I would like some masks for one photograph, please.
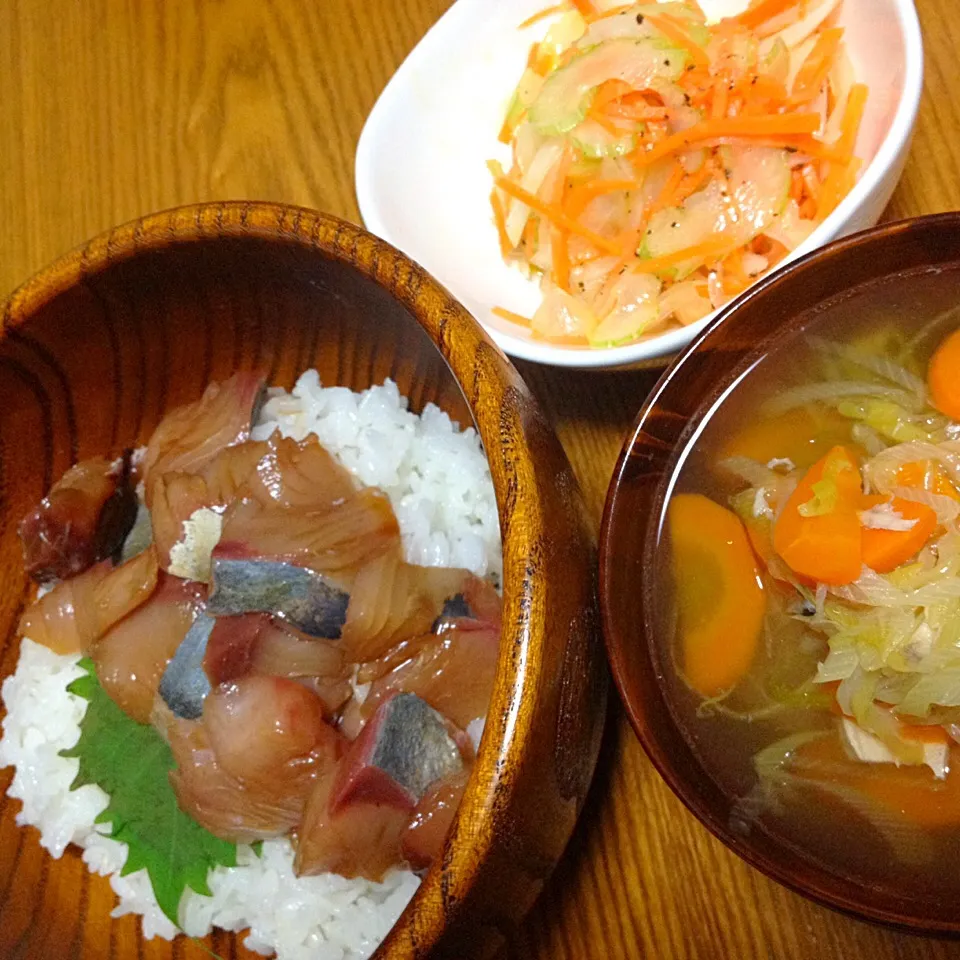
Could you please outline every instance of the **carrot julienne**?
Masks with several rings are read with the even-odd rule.
[[[511,249],[512,245],[507,234],[505,223],[505,216],[502,202],[498,194],[494,191],[491,196],[491,203],[493,208],[495,224],[497,229],[501,250],[502,256],[508,256]]]
[[[534,14],[525,20],[519,25],[518,29],[525,29],[535,24],[541,20],[562,12],[567,8],[567,4],[561,3],[546,8]]]
[[[783,13],[790,8],[799,4],[802,0],[761,0],[753,4],[745,11],[733,19],[740,25],[749,29],[755,29],[767,21],[778,15]]]
[[[501,318],[520,325],[528,327],[532,326],[532,320],[514,312],[498,306],[491,308],[491,313]]]
[[[640,148],[632,156],[641,163],[649,164],[698,142],[724,136],[763,137],[780,134],[812,134],[819,128],[821,120],[817,113],[777,115],[759,118],[728,117],[723,119],[703,121],[681,132],[672,135],[646,149]]]
[[[819,94],[836,57],[843,34],[842,28],[833,28],[822,31],[813,48],[808,55],[794,81],[791,99],[793,103],[805,103]]]
[[[621,252],[612,242],[590,230],[568,216],[561,210],[550,204],[546,203],[505,177],[499,177],[496,182],[503,191],[514,198],[542,215],[556,225],[563,227],[569,231],[582,237],[606,252],[617,255]]]
[[[709,67],[710,61],[702,47],[691,37],[678,21],[666,14],[658,15],[647,13],[643,17],[668,39],[690,56],[691,62],[700,67]]]

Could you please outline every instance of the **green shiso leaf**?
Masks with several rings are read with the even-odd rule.
[[[111,824],[111,838],[127,845],[128,853],[122,876],[146,868],[158,904],[171,921],[178,925],[178,904],[187,887],[209,897],[208,872],[217,865],[236,866],[236,845],[213,836],[180,809],[167,775],[175,763],[168,745],[152,726],[139,724],[126,715],[103,690],[96,677],[92,660],[84,659],[80,664],[87,673],[71,683],[67,690],[89,701],[77,745],[60,755],[79,760],[79,771],[70,789],[94,783],[107,793],[111,800],[96,822]]]

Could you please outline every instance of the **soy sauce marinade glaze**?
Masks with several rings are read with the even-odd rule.
[[[935,282],[924,276],[905,278],[831,303],[776,343],[711,416],[692,448],[680,457],[647,601],[671,710],[702,765],[732,800],[731,826],[740,831],[771,830],[829,869],[864,883],[908,884],[916,893],[956,896],[960,875],[941,866],[960,856],[960,410],[952,393],[960,389],[960,318],[960,277],[950,275]]]

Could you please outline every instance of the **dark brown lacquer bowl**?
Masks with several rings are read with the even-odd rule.
[[[694,740],[676,719],[658,653],[668,639],[659,635],[654,615],[657,580],[653,572],[663,511],[670,481],[708,415],[736,385],[737,381],[783,337],[795,336],[811,322],[827,324],[864,301],[892,302],[903,287],[939,301],[960,304],[960,214],[946,214],[893,224],[841,240],[767,277],[722,313],[667,370],[643,406],[620,455],[606,502],[600,541],[600,585],[603,626],[614,677],[635,732],[663,778],[698,819],[742,858],[774,879],[819,902],[863,918],[932,933],[960,934],[960,902],[893,886],[883,874],[881,863],[866,883],[829,866],[825,859],[761,825],[745,830],[741,817],[733,817],[735,800],[700,760]]]
[[[207,383],[244,368],[266,369],[271,383],[290,388],[299,372],[316,366],[325,384],[361,389],[391,376],[417,412],[432,400],[462,424],[475,424],[488,454],[499,507],[504,553],[504,628],[497,681],[477,764],[444,852],[376,956],[383,958],[488,956],[531,906],[570,836],[594,770],[604,714],[606,683],[596,606],[594,551],[579,491],[557,439],[514,368],[461,306],[416,264],[360,228],[308,210],[266,204],[222,203],[173,210],[122,226],[69,254],[16,291],[3,306],[0,339],[0,625],[3,677],[12,672],[17,659],[16,623],[27,594],[15,522],[74,460],[143,443],[166,410],[199,396]],[[206,942],[141,941],[138,920],[108,918],[115,900],[106,881],[88,874],[75,850],[55,862],[38,845],[36,832],[14,826],[19,802],[4,798],[0,823],[0,956],[36,960],[99,958],[249,956],[238,937],[219,933]],[[9,785],[10,770],[0,775],[0,790]]]

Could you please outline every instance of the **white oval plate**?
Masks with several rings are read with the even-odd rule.
[[[520,30],[517,25],[549,4],[551,0],[457,0],[421,41],[389,82],[364,125],[356,156],[356,190],[364,225],[421,264],[459,299],[507,354],[530,361],[581,368],[620,368],[648,364],[682,349],[713,315],[690,326],[624,346],[594,349],[559,346],[532,339],[527,330],[491,313],[496,306],[530,317],[541,303],[539,284],[502,260],[489,203],[492,180],[486,164],[490,158],[509,163],[510,149],[497,141],[506,106],[524,68],[530,44],[544,35],[548,21]],[[859,157],[873,157],[853,191],[788,259],[794,259],[830,241],[875,224],[892,193],[905,163],[922,88],[923,54],[920,29],[912,0],[844,0],[841,19],[855,73],[871,87],[857,148]],[[737,11],[747,5],[741,0],[702,0],[702,7],[711,17]]]

